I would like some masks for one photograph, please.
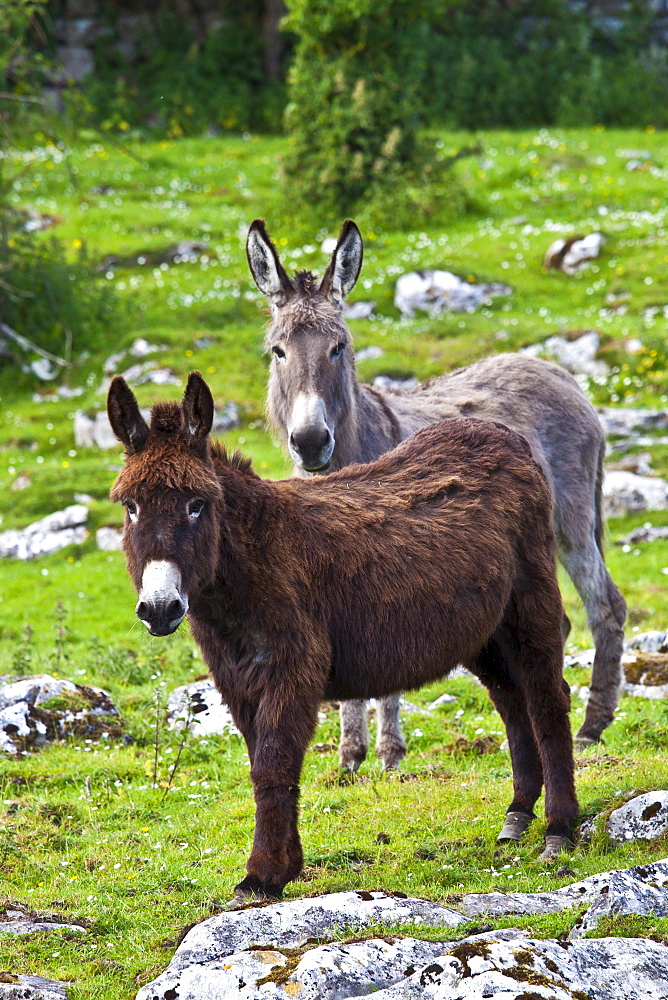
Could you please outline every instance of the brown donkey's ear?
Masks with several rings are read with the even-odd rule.
[[[127,455],[141,451],[145,444],[149,429],[141,414],[135,397],[125,381],[121,376],[115,376],[112,380],[108,393],[107,404],[107,412],[111,426],[115,434],[124,445]]]
[[[346,220],[343,224],[337,244],[320,286],[320,292],[338,304],[342,302],[352,289],[358,279],[362,264],[363,256],[363,241],[357,225],[351,220]]]
[[[211,391],[199,372],[195,371],[190,373],[184,395],[182,404],[185,421],[185,428],[190,437],[196,441],[202,441],[210,432],[214,417],[214,404]]]
[[[280,261],[262,219],[255,219],[250,227],[247,240],[247,256],[251,272],[258,287],[267,298],[272,306],[282,306],[294,291],[294,287]]]

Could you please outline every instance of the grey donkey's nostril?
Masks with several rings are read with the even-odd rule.
[[[331,443],[331,435],[329,430],[326,426],[323,428],[316,428],[290,433],[290,443],[293,448],[300,452],[307,450],[315,451],[326,448]]]

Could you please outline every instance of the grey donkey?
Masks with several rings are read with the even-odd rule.
[[[307,270],[290,277],[282,266],[262,220],[253,221],[248,235],[247,254],[253,278],[270,303],[271,315],[265,343],[271,355],[267,408],[268,417],[293,460],[295,475],[305,477],[337,470],[352,462],[371,462],[421,427],[446,417],[467,416],[502,422],[525,436],[550,485],[559,557],[583,601],[596,648],[589,701],[577,739],[581,745],[596,742],[613,719],[620,683],[626,603],[605,566],[603,555],[602,481],[605,440],[597,415],[573,378],[555,364],[514,354],[498,354],[433,379],[411,390],[383,390],[358,382],[351,335],[342,316],[342,303],[357,281],[362,264],[363,242],[356,224],[347,219],[321,282]],[[340,765],[355,772],[367,754],[369,741],[365,702],[348,702],[341,705]],[[385,768],[397,767],[406,750],[399,724],[399,694],[378,700],[377,752]]]

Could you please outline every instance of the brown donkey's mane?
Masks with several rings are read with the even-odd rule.
[[[503,835],[515,837],[529,824],[544,781],[546,790],[546,859],[570,842],[570,823],[576,813],[568,689],[563,680],[562,605],[556,581],[549,489],[524,440],[504,426],[487,422],[454,419],[431,425],[370,465],[353,465],[328,477],[272,482],[258,478],[245,460],[207,442],[214,411],[210,391],[198,373],[191,373],[181,408],[155,408],[150,428],[143,422],[136,401],[122,378],[113,379],[107,404],[112,427],[126,446],[127,462],[111,492],[127,506],[124,551],[139,597],[137,614],[155,636],[173,633],[187,612],[195,640],[248,746],[256,805],[255,843],[238,894],[275,898],[302,867],[302,854],[297,825],[298,784],[305,751],[316,727],[319,702],[327,698],[366,698],[422,686],[464,662],[486,685],[507,729],[513,766],[514,794]]]

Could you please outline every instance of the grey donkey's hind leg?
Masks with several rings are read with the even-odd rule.
[[[626,617],[626,603],[609,574],[599,550],[593,538],[587,546],[559,554],[584,603],[589,626],[594,637],[595,655],[590,690],[584,721],[575,738],[581,744],[597,742],[603,730],[612,722],[617,704],[622,675],[621,660],[624,642],[623,627]]]
[[[354,700],[341,703],[341,737],[339,751],[341,767],[352,772],[356,771],[365,758],[369,747],[369,735],[367,721],[367,710],[365,701]],[[399,727],[399,694],[377,699],[377,736],[376,749],[385,770],[397,767],[407,750]]]

